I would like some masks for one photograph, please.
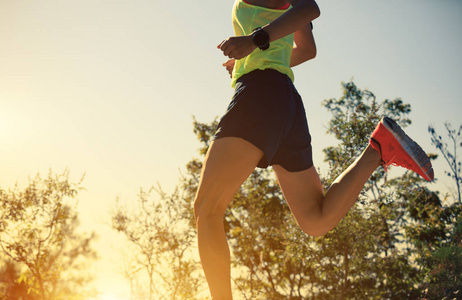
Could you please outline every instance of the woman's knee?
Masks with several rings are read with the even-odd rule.
[[[320,220],[318,221],[314,221],[312,220],[308,221],[304,220],[306,221],[298,222],[299,228],[306,234],[310,236],[316,237],[320,237],[323,236],[329,232],[332,228],[327,227],[325,223]]]
[[[221,195],[214,195],[211,193],[197,193],[194,204],[194,214],[196,223],[200,220],[205,220],[213,218],[223,218],[224,214],[229,202],[227,199],[223,199]]]

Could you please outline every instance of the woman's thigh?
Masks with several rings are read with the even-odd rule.
[[[240,185],[245,181],[255,168],[263,155],[261,150],[249,142],[243,139],[235,137],[225,137],[213,141],[207,153],[202,170],[201,177],[195,203],[196,213],[197,209],[201,209],[205,213],[223,213]]]
[[[317,218],[322,215],[322,205],[324,193],[321,181],[317,172],[314,166],[302,171],[296,172],[290,172],[278,165],[274,165],[273,168],[276,174],[277,179],[286,200],[294,216],[302,229],[310,223],[315,222]]]

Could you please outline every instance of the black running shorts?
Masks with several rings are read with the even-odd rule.
[[[238,79],[233,97],[225,115],[221,118],[215,135],[215,139],[226,137],[239,137],[248,141],[263,151],[264,155],[257,167],[265,168],[271,165],[279,165],[291,172],[306,170],[313,165],[312,159],[311,138],[307,123],[305,111],[301,98],[289,77],[275,70],[269,69],[265,70],[256,70],[244,75]]]

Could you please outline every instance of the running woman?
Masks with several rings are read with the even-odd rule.
[[[300,228],[308,235],[322,236],[335,227],[351,208],[369,177],[378,166],[399,165],[416,172],[429,181],[433,180],[433,169],[427,155],[413,140],[408,137],[394,121],[386,117],[381,120],[373,133],[369,144],[360,156],[337,178],[325,194],[320,179],[312,161],[311,139],[302,101],[293,84],[293,73],[291,68],[315,57],[316,51],[311,22],[321,14],[314,0],[236,0],[232,14],[232,18],[235,35],[223,41],[218,47],[230,60],[223,64],[232,74],[232,85],[236,90],[226,113],[220,120],[217,131],[206,155],[194,206],[201,262],[213,300],[232,300],[230,272],[230,254],[223,223],[224,214],[236,191],[256,167],[272,166],[285,198]]]

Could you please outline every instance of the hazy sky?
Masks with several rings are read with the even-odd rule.
[[[50,168],[59,173],[68,167],[75,182],[86,172],[83,186],[88,190],[80,195],[79,209],[83,230],[95,230],[100,236],[96,246],[102,258],[95,267],[98,277],[96,283],[107,299],[127,299],[128,287],[116,268],[123,237],[112,232],[108,226],[110,211],[117,197],[126,204],[135,199],[140,187],[147,188],[158,182],[168,191],[174,187],[185,164],[197,154],[198,143],[192,132],[192,116],[203,122],[209,122],[224,112],[232,94],[228,75],[220,64],[227,59],[215,48],[217,44],[232,34],[230,17],[233,0],[205,1],[39,0],[0,0],[0,177],[0,188],[7,188],[16,183],[25,184],[28,177],[40,172],[45,176]],[[412,105],[412,124],[407,131],[429,152],[435,152],[426,129],[432,123],[443,134],[443,122],[448,121],[457,126],[461,124],[462,44],[462,0],[432,1],[428,0],[388,1],[351,0],[347,1],[318,1],[322,16],[313,23],[319,53],[315,60],[295,68],[295,83],[304,100],[313,141],[315,165],[325,169],[321,150],[336,141],[324,132],[330,116],[320,104],[323,99],[341,97],[341,82],[353,79],[359,88],[371,90],[379,100],[401,98]],[[435,176],[443,178],[444,163],[441,158],[436,164]],[[445,182],[441,180],[436,187],[445,188]]]

